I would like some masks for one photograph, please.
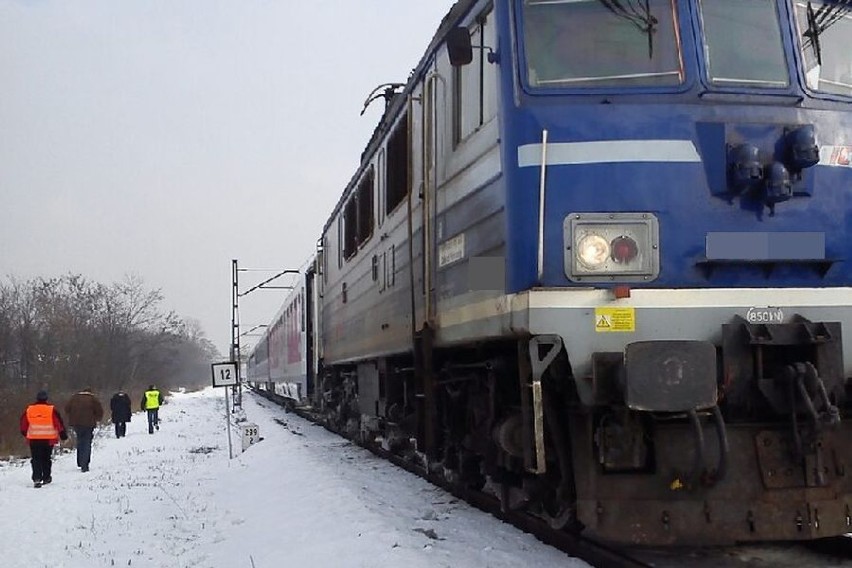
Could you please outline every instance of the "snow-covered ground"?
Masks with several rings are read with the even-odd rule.
[[[37,490],[31,486],[29,461],[0,462],[0,564],[5,568],[87,568],[126,566],[141,568],[276,568],[284,566],[327,567],[450,567],[588,566],[459,501],[447,493],[263,399],[246,394],[243,405],[248,421],[258,424],[262,440],[240,454],[241,438],[233,436],[235,458],[229,460],[223,391],[210,389],[199,393],[172,394],[161,412],[161,431],[149,436],[143,415],[135,414],[125,438],[115,440],[111,427],[105,427],[96,434],[90,473],[78,471],[73,454],[66,451],[54,458],[53,483]]]

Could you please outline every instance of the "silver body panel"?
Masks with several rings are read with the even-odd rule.
[[[720,346],[722,338],[722,325],[733,322],[736,316],[746,318],[750,309],[772,307],[772,314],[781,311],[784,320],[771,323],[787,323],[796,314],[812,321],[839,322],[848,330],[852,325],[852,288],[790,289],[633,289],[630,298],[614,299],[612,291],[596,289],[541,289],[510,295],[473,298],[439,314],[436,344],[440,346],[488,336],[495,337],[526,333],[533,334],[559,334],[562,338],[576,377],[588,377],[591,372],[591,356],[593,352],[622,352],[627,344],[638,341],[687,339],[709,341]],[[596,309],[632,308],[635,315],[635,331],[600,332],[596,324]],[[846,333],[842,339],[845,375],[852,378],[852,333]]]

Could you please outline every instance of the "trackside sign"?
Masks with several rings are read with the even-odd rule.
[[[213,387],[219,387],[232,386],[237,384],[238,377],[237,370],[237,364],[233,362],[212,363],[212,371]]]

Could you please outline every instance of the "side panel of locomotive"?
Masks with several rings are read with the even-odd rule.
[[[445,328],[441,319],[448,310],[459,308],[465,302],[491,303],[504,296],[505,199],[498,141],[497,67],[487,63],[487,51],[477,51],[477,69],[451,67],[443,39],[450,24],[469,11],[474,1],[458,2],[403,91],[393,95],[356,172],[324,229],[322,237],[321,316],[323,365],[338,391],[357,391],[357,402],[343,404],[336,395],[334,404],[350,409],[339,413],[338,421],[358,430],[356,416],[375,424],[375,418],[410,421],[416,405],[423,413],[423,404],[413,402],[423,385],[415,384],[415,343],[427,328],[431,341],[446,346],[504,336],[505,329],[475,327]],[[494,12],[488,11],[475,34],[480,45],[496,42]]]
[[[322,285],[323,351],[325,364],[338,364],[405,350],[409,343],[411,325],[409,304],[411,284],[409,273],[408,205],[405,189],[396,189],[390,199],[387,194],[389,184],[408,185],[408,178],[397,180],[388,176],[388,155],[395,153],[388,146],[402,147],[405,153],[399,159],[408,161],[408,114],[404,109],[404,100],[396,100],[396,105],[403,113],[383,126],[390,139],[380,140],[374,154],[367,159],[353,179],[325,228],[322,236],[323,262]]]

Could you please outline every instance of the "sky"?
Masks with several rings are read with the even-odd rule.
[[[242,427],[232,435],[233,459],[229,458],[223,391],[210,388],[196,393],[171,393],[160,411],[161,429],[149,436],[143,414],[134,414],[124,438],[116,439],[110,425],[96,431],[89,473],[80,472],[67,442],[55,454],[51,484],[34,489],[28,460],[0,461],[0,510],[3,516],[0,544],[4,566],[38,568],[278,568],[282,566],[309,566],[313,568],[386,567],[517,568],[521,566],[580,568],[589,566],[456,499],[452,495],[251,393],[243,398],[246,422],[257,425],[260,440],[242,452]]]
[[[135,274],[164,295],[163,308],[198,321],[223,355],[230,345],[232,259],[243,269],[271,270],[239,273],[241,293],[280,270],[302,268],[312,254],[324,223],[358,165],[359,156],[380,117],[383,103],[378,101],[359,117],[368,94],[381,83],[406,81],[454,0],[0,0],[0,275],[22,279],[78,274],[107,285]],[[285,298],[285,290],[259,290],[239,299],[241,331],[269,322]]]

